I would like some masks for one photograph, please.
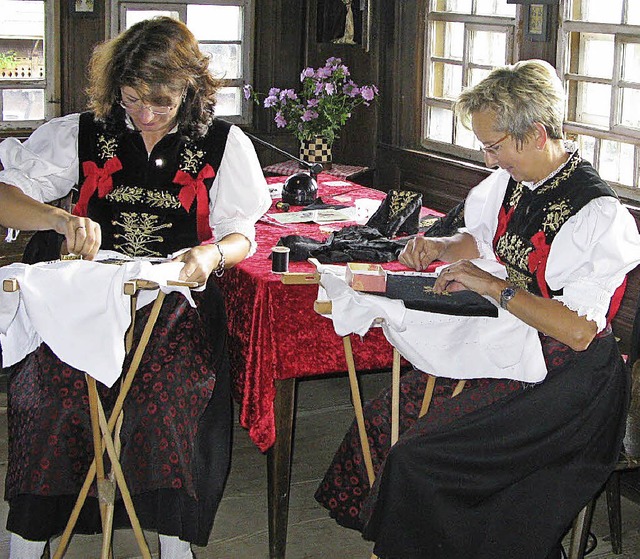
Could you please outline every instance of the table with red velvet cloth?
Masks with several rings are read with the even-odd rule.
[[[271,270],[270,250],[282,237],[293,233],[322,240],[328,235],[315,222],[280,226],[261,221],[256,225],[258,249],[255,254],[225,273],[220,282],[226,298],[234,395],[240,407],[239,423],[247,429],[252,440],[268,457],[269,528],[270,557],[284,557],[287,522],[295,384],[297,378],[347,372],[342,340],[335,332],[331,321],[315,313],[313,304],[317,297],[318,285],[286,285]],[[373,329],[362,339],[353,339],[353,347],[356,364],[360,371],[390,369],[392,364],[392,348],[386,341],[380,329]],[[324,173],[318,176],[319,195],[325,203],[354,206],[356,198],[383,199],[386,194]],[[315,267],[306,262],[289,262],[289,272],[313,272]],[[397,262],[383,264],[389,270],[406,269]],[[268,177],[268,183],[284,182],[284,177]],[[276,213],[275,201],[269,213]],[[434,215],[442,214],[425,210]]]

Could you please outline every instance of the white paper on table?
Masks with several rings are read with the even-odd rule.
[[[320,224],[348,221],[353,220],[354,214],[354,208],[335,209],[331,208],[326,209],[312,210],[304,210],[296,212],[287,212],[267,214],[269,218],[273,219],[282,224],[305,223],[310,223],[314,222]]]

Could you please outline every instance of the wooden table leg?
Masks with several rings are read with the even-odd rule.
[[[291,470],[291,458],[293,423],[295,404],[295,378],[275,380],[276,394],[274,404],[276,439],[273,447],[268,450],[267,455],[269,541],[269,559],[284,559],[286,548]]]

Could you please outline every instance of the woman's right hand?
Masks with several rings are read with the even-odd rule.
[[[62,250],[72,254],[78,255],[90,260],[94,258],[100,248],[101,242],[101,229],[99,224],[86,217],[79,217],[63,211],[58,220],[55,229],[59,233],[65,236],[65,240]]]
[[[403,264],[418,271],[422,271],[434,261],[439,259],[444,248],[443,243],[439,239],[421,236],[417,236],[409,240],[397,259]]]

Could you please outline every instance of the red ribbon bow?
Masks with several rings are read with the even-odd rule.
[[[87,216],[88,206],[89,201],[97,189],[99,198],[103,198],[113,190],[113,182],[112,175],[123,168],[120,161],[117,157],[113,157],[106,161],[103,168],[98,167],[94,161],[87,161],[83,162],[83,170],[85,177],[85,181],[81,187],[79,199],[74,208],[73,214],[80,216]]]
[[[209,213],[207,189],[204,180],[215,177],[215,172],[210,164],[206,164],[195,178],[183,170],[178,170],[172,182],[183,186],[177,196],[182,206],[188,213],[195,199],[197,203],[196,209],[197,227],[198,237],[201,242],[208,240],[213,236],[209,224]]]
[[[546,268],[550,247],[547,243],[545,234],[541,230],[530,239],[535,249],[528,255],[528,263],[529,271],[535,274],[536,279],[542,295],[546,298],[550,298],[545,277]]]

